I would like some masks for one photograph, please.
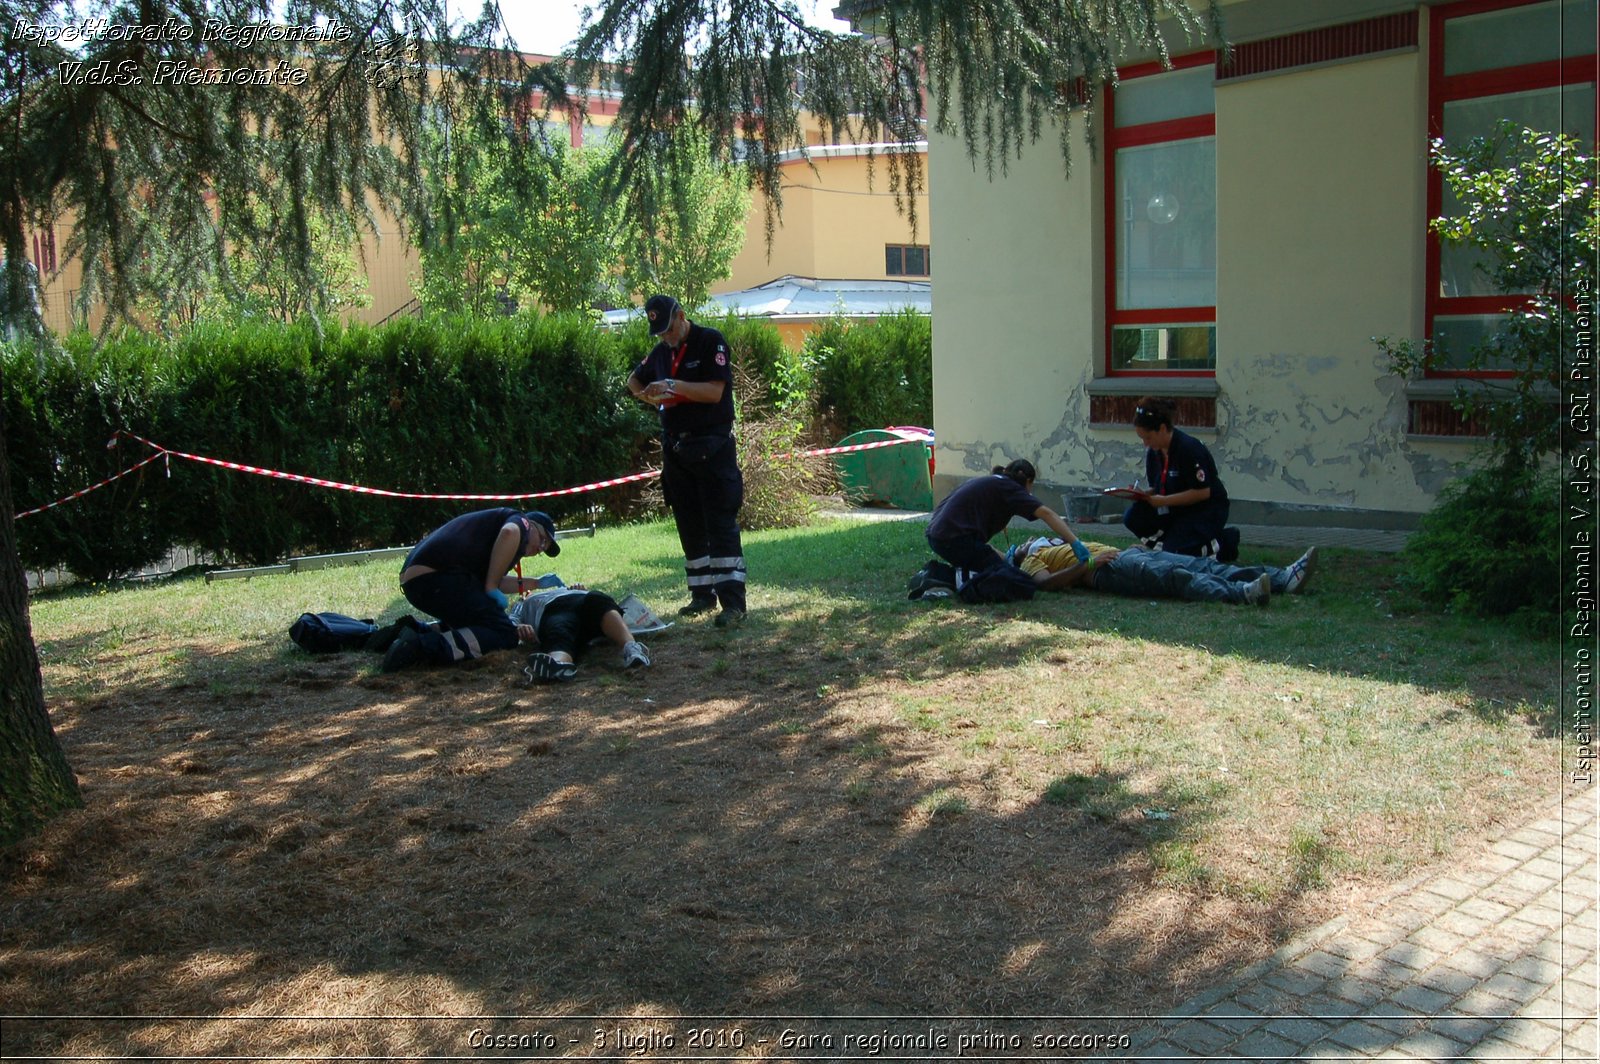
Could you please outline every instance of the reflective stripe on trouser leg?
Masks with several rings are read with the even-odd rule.
[[[440,619],[443,629],[422,633],[422,647],[430,664],[443,665],[479,658],[493,651],[517,646],[516,628],[501,607],[486,593],[479,579],[463,573],[435,572],[415,578],[403,585],[402,590],[408,602],[422,612]]]
[[[483,656],[483,650],[476,632],[471,628],[454,629],[443,633],[451,644],[454,660],[474,659]]]
[[[692,598],[713,598],[715,578],[711,568],[712,559],[708,556],[686,560],[685,564],[686,582]]]
[[[746,608],[745,601],[746,569],[742,556],[711,559],[715,592],[724,609],[742,610]]]
[[[494,638],[497,634],[485,629],[473,627],[464,627],[455,629],[431,630],[421,634],[422,647],[427,660],[434,665],[446,665],[479,658],[486,653],[485,643],[490,643],[489,650],[504,648],[504,639]]]

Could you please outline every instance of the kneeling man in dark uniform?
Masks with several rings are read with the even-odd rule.
[[[507,574],[521,557],[543,553],[555,557],[560,551],[552,519],[542,512],[497,508],[460,515],[425,537],[406,557],[400,577],[402,592],[410,604],[441,621],[440,629],[406,630],[388,649],[382,667],[386,673],[420,664],[445,665],[478,658],[490,651],[517,647],[520,632],[505,612],[505,595],[527,590],[533,583]]]

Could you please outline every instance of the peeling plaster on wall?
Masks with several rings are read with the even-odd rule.
[[[1214,457],[1218,458],[1225,485],[1231,477],[1254,477],[1264,482],[1272,480],[1280,466],[1279,459],[1267,455],[1267,445],[1280,434],[1280,422],[1287,422],[1286,416],[1277,409],[1241,405],[1228,396],[1218,398],[1219,437],[1214,448]],[[1226,446],[1236,435],[1241,442],[1249,441],[1250,449],[1248,455],[1242,456],[1228,450]],[[1237,433],[1230,428],[1235,425],[1240,426]]]
[[[1363,412],[1344,407],[1339,413],[1330,415],[1326,408],[1313,406],[1307,402],[1301,402],[1298,409],[1302,414],[1307,423],[1308,428],[1314,430],[1318,427],[1312,424],[1310,415],[1314,414],[1322,419],[1322,427],[1334,426],[1348,419],[1352,419],[1361,424],[1367,424],[1369,420],[1369,415]]]
[[[1315,491],[1305,482],[1294,476],[1286,468],[1281,470],[1279,479],[1303,499],[1315,499],[1318,504],[1331,503],[1337,505],[1353,505],[1355,501],[1355,491],[1341,492],[1325,490]]]
[[[1354,460],[1353,456],[1347,453],[1318,462],[1311,445],[1303,445],[1291,454],[1286,462],[1288,464],[1299,461],[1309,468],[1317,468],[1329,466],[1347,466]]]
[[[959,471],[976,476],[990,474],[995,465],[1007,465],[1013,458],[1027,456],[1012,454],[1007,443],[1001,442],[991,443],[983,441],[975,441],[970,444],[957,446],[940,440],[941,449],[954,451],[961,456]],[[942,461],[939,466],[942,473],[946,467]]]
[[[1303,370],[1302,360],[1285,353],[1273,353],[1256,359],[1253,365],[1246,373],[1246,377],[1275,378],[1286,378],[1292,375],[1300,375]]]
[[[1362,463],[1361,474],[1363,478],[1380,476],[1385,469],[1392,475],[1402,467],[1399,459],[1409,456],[1411,450],[1406,439],[1408,408],[1402,381],[1390,373],[1374,381],[1374,390],[1383,399],[1383,405],[1376,415],[1364,439],[1359,442],[1354,449]]]
[[[1218,401],[1219,440],[1215,450],[1231,494],[1248,497],[1252,486],[1273,496],[1286,486],[1303,502],[1330,505],[1353,505],[1375,493],[1429,494],[1448,476],[1449,464],[1420,460],[1406,435],[1408,411],[1404,382],[1392,373],[1380,352],[1373,355],[1371,389],[1350,390],[1351,359],[1333,356],[1301,357],[1279,352],[1252,360],[1247,370],[1232,380],[1241,387],[1225,391]],[[1348,383],[1341,389],[1325,386],[1342,379]],[[1230,437],[1240,445],[1238,451],[1225,446]]]
[[[1412,474],[1420,492],[1435,495],[1461,471],[1461,464],[1427,455],[1411,450],[1404,454],[1412,470]]]
[[[1057,426],[1039,443],[1039,456],[1030,458],[1040,470],[1040,475],[1057,482],[1072,482],[1080,479],[1081,455],[1092,452],[1094,444],[1087,434],[1089,419],[1086,374],[1076,386],[1068,388],[1067,393],[1073,398],[1068,403]]]
[[[1274,352],[1256,359],[1252,372],[1255,376],[1300,379],[1328,374],[1338,374],[1345,370],[1345,361],[1334,355],[1307,355],[1297,352]]]
[[[1087,449],[1089,445],[1085,432],[1088,422],[1088,413],[1083,402],[1075,398],[1073,402],[1069,403],[1056,427],[1039,444],[1042,451],[1060,450]],[[1084,390],[1081,386],[1074,390],[1075,396],[1084,394]]]
[[[1404,436],[1408,421],[1408,408],[1404,379],[1389,369],[1386,363],[1386,356],[1380,355],[1374,358],[1374,366],[1379,372],[1373,383],[1377,393],[1383,397],[1386,405],[1381,424],[1398,436]]]
[[[1141,444],[1103,443],[1097,442],[1090,447],[1090,484],[1098,486],[1109,486],[1115,484],[1126,484],[1144,475],[1145,448]]]

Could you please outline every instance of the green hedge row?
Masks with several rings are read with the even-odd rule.
[[[565,487],[625,471],[649,425],[648,413],[628,400],[621,381],[643,338],[601,333],[582,317],[524,317],[490,320],[408,319],[383,327],[329,328],[320,336],[307,325],[202,326],[170,342],[127,332],[98,345],[88,336],[73,336],[60,351],[8,350],[3,367],[7,446],[18,513],[100,480],[150,452],[129,440],[110,450],[106,442],[120,428],[174,449],[332,480],[410,492],[491,493]],[[162,461],[73,502],[17,522],[23,563],[100,580],[151,563],[180,543],[253,564],[294,554],[409,543],[454,513],[489,503],[404,501],[336,491],[172,459],[170,479]],[[588,505],[587,498],[543,502],[557,517]]]
[[[830,429],[842,435],[864,429],[908,425],[932,428],[932,322],[928,316],[908,310],[865,324],[849,324],[839,319],[830,320],[806,338],[805,361],[813,368],[818,412]]]
[[[646,454],[655,418],[627,397],[622,378],[649,345],[641,324],[610,334],[579,315],[485,319],[450,317],[404,319],[379,328],[267,324],[203,325],[169,341],[127,331],[100,342],[80,333],[53,351],[0,344],[0,397],[16,512],[26,511],[98,482],[150,453],[132,440],[106,448],[116,430],[132,432],[178,450],[332,480],[409,492],[486,493],[565,487],[632,471]],[[409,544],[455,513],[484,504],[395,500],[330,490],[173,459],[157,463],[77,500],[17,522],[22,561],[30,568],[60,568],[99,581],[149,565],[180,544],[255,565],[296,554]],[[906,314],[866,326],[829,322],[799,354],[785,350],[774,329],[762,322],[720,321],[737,361],[756,370],[776,402],[801,391],[814,393],[829,434],[894,424],[931,424],[931,332],[926,318]],[[559,519],[607,498],[602,494],[539,502]]]

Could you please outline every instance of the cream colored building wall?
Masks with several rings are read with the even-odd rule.
[[[1419,337],[1424,329],[1424,238],[1426,215],[1426,65],[1421,51],[1218,86],[1217,97],[1218,177],[1218,428],[1212,449],[1222,464],[1230,496],[1266,501],[1409,512],[1423,512],[1470,444],[1415,445],[1406,436],[1407,404],[1402,381],[1390,372],[1372,336]]]
[[[1420,337],[1424,324],[1426,53],[1417,51],[1220,84],[1216,94],[1218,182],[1217,430],[1194,433],[1210,447],[1233,500],[1412,514],[1428,510],[1437,491],[1473,450],[1472,442],[1408,438],[1405,392],[1371,337]],[[940,231],[934,323],[934,407],[941,489],[1016,456],[1034,461],[1052,488],[1069,490],[1126,481],[1143,469],[1141,445],[1124,426],[1089,426],[1088,389],[1104,372],[1103,160],[1078,151],[1071,179],[1063,179],[1056,142],[1049,133],[994,184],[972,171],[958,140],[937,137],[931,145],[933,204]],[[1147,390],[1164,394],[1158,377]]]
[[[1074,129],[1074,169],[1066,180],[1056,137],[1051,131],[991,182],[981,165],[975,170],[957,137],[930,136],[931,215],[937,219],[939,238],[933,258],[934,315],[933,320],[934,421],[939,479],[977,475],[1015,458],[1027,458],[1039,467],[1041,480],[1056,484],[1085,483],[1092,458],[1086,432],[1089,411],[1086,387],[1096,361],[1103,320],[1103,236],[1096,207],[1102,196],[1101,167],[1091,160],[1080,130]]]
[[[915,197],[918,224],[914,233],[909,217],[898,212],[891,187],[887,160],[880,155],[874,162],[870,175],[867,160],[859,156],[814,158],[810,164],[796,159],[783,167],[784,195],[781,226],[775,231],[770,256],[766,245],[763,198],[755,196],[747,219],[745,244],[731,264],[730,276],[712,286],[713,294],[743,290],[789,274],[827,279],[886,279],[884,247],[889,244],[932,244],[928,196]],[[939,248],[933,247],[937,270]]]

